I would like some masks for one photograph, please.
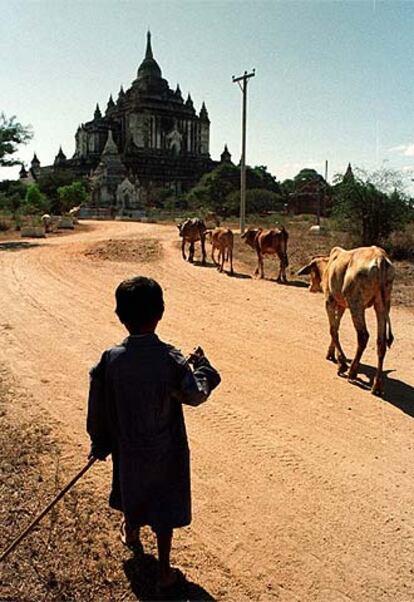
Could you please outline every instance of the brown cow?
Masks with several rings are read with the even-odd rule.
[[[233,251],[234,237],[231,229],[223,227],[218,227],[213,230],[206,230],[207,239],[212,243],[212,251],[211,256],[213,263],[217,266],[219,271],[223,271],[225,260],[230,261],[230,275],[234,275],[233,266]],[[215,249],[218,249],[218,262],[215,260]]]
[[[194,259],[194,248],[195,242],[200,241],[202,254],[202,265],[206,265],[205,236],[206,227],[203,220],[199,218],[187,218],[185,221],[177,225],[179,232],[179,236],[182,237],[182,255],[184,260],[186,260],[185,247],[185,242],[189,243],[189,254],[188,261],[192,263]]]
[[[264,279],[264,273],[263,256],[267,254],[279,256],[280,262],[280,267],[277,282],[287,282],[286,271],[288,264],[287,247],[288,237],[288,233],[282,225],[280,229],[265,230],[261,228],[249,228],[241,237],[246,243],[256,251],[258,259],[258,264],[256,269],[254,275],[258,275],[260,270],[260,277]]]
[[[339,368],[338,374],[344,373],[347,369],[346,358],[339,341],[339,325],[345,309],[349,308],[357,334],[358,342],[357,352],[351,364],[348,375],[349,381],[356,378],[360,359],[366,347],[369,336],[365,319],[365,309],[374,306],[377,318],[377,341],[378,365],[372,388],[372,394],[381,394],[383,390],[383,363],[387,345],[391,346],[393,338],[389,313],[390,309],[392,288],[394,277],[394,268],[385,251],[377,246],[352,249],[348,251],[336,246],[332,249],[329,256],[316,257],[306,266],[299,271],[298,275],[311,274],[310,292],[323,292],[325,297],[325,305],[329,320],[331,339],[326,358],[335,362],[335,348],[338,353]]]

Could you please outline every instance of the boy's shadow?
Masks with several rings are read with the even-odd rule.
[[[151,555],[145,554],[139,557],[131,557],[123,563],[125,574],[130,584],[131,590],[138,600],[162,600],[156,588],[158,573],[158,561]],[[175,598],[169,598],[177,601],[196,601],[200,602],[217,600],[203,588],[194,582],[187,581],[186,595]]]

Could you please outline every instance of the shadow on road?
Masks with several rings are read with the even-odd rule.
[[[288,286],[296,287],[301,288],[308,288],[309,286],[310,285],[306,282],[299,280],[288,280],[285,284]]]
[[[138,600],[162,600],[157,590],[156,586],[158,574],[158,562],[152,555],[145,554],[141,557],[134,557],[129,559],[124,562],[124,572],[131,586],[131,590]],[[211,595],[202,587],[194,582],[187,581],[185,591],[183,594],[173,598],[168,598],[178,601],[197,601],[201,602],[208,601],[213,601],[216,599]]]
[[[391,378],[388,376],[395,370],[384,371],[384,393],[382,397],[384,400],[393,405],[411,417],[414,417],[414,387],[404,382],[397,379]],[[369,390],[372,385],[376,371],[376,368],[361,363],[359,367],[359,372],[369,378],[368,382],[359,378],[352,383],[365,390]]]
[[[31,248],[42,246],[41,244],[24,241],[9,241],[5,242],[0,242],[0,251],[14,251]]]
[[[232,276],[228,271],[225,270],[224,273],[226,273],[227,276],[238,279],[252,279],[252,276],[248,274],[238,272],[234,271]]]

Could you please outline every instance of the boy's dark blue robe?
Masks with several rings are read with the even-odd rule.
[[[173,528],[188,525],[191,521],[191,505],[189,452],[182,403],[196,406],[205,401],[211,392],[220,382],[220,377],[205,357],[198,360],[192,371],[182,354],[172,346],[162,342],[155,334],[129,336],[123,343],[104,352],[99,363],[90,372],[91,377],[88,408],[87,429],[92,441],[92,454],[101,459],[112,453],[113,465],[113,477],[110,506],[124,513],[127,523],[133,528],[148,524],[157,533],[166,532]]]

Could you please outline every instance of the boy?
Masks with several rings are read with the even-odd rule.
[[[220,377],[199,348],[186,360],[177,349],[159,340],[155,332],[158,323],[163,316],[164,308],[162,289],[153,279],[138,276],[120,283],[116,290],[116,314],[130,334],[120,345],[105,351],[99,362],[91,371],[87,424],[87,429],[91,439],[90,456],[102,460],[112,453],[113,467],[112,489],[109,502],[111,507],[124,513],[124,543],[132,548],[140,547],[139,526],[149,525],[156,534],[159,559],[159,593],[167,599],[177,585],[180,573],[170,567],[170,553],[173,528],[189,525],[191,520],[190,468],[189,453],[182,403],[197,406],[206,400],[211,392],[220,382]]]

